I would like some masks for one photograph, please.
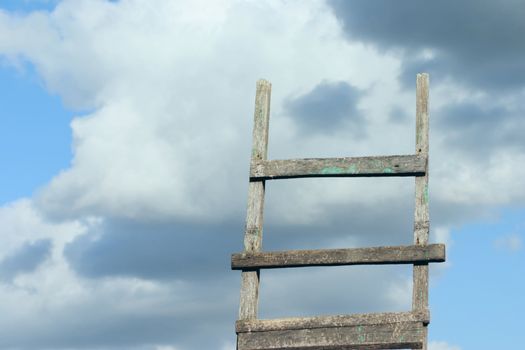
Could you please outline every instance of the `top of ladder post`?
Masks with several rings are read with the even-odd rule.
[[[266,160],[267,156],[268,142],[269,120],[271,96],[271,82],[261,79],[256,82],[256,96],[255,101],[254,122],[253,135],[252,152],[251,157],[252,161],[261,160]]]
[[[429,147],[429,106],[428,102],[429,98],[429,73],[418,73],[416,79],[416,150],[416,154],[423,155],[428,157]]]

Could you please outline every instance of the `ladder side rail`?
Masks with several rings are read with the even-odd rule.
[[[270,103],[271,93],[271,84],[265,80],[258,80],[256,86],[256,91],[251,161],[262,160],[267,160],[269,122]],[[262,243],[263,213],[265,189],[265,183],[263,179],[262,181],[250,181],[248,189],[248,200],[246,222],[244,241],[244,248],[246,252],[256,252],[261,250]],[[241,286],[239,312],[239,320],[252,319],[256,319],[258,311],[259,277],[259,270],[252,271],[243,271],[241,275]]]
[[[429,237],[429,217],[428,194],[428,165],[429,143],[429,77],[427,73],[417,74],[416,87],[416,154],[427,158],[425,176],[415,178],[415,201],[414,224],[414,244],[419,245],[427,245]],[[423,264],[415,264],[413,272],[413,303],[412,308],[414,312],[419,311],[424,311],[428,309],[428,263]],[[428,328],[424,327],[424,335],[423,350],[427,349]]]

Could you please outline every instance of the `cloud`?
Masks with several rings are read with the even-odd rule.
[[[375,48],[380,53],[398,58],[400,88],[413,94],[415,73],[423,71],[429,72],[431,77],[430,98],[430,162],[432,191],[444,202],[460,204],[462,214],[469,201],[486,206],[508,203],[522,203],[525,194],[518,190],[513,181],[521,176],[506,162],[520,162],[523,157],[525,144],[520,136],[524,131],[523,97],[525,82],[523,57],[525,53],[525,46],[519,39],[525,32],[525,25],[521,19],[525,10],[519,1],[507,0],[496,4],[489,1],[463,1],[459,4],[451,1],[444,1],[428,4],[415,1],[392,2],[388,1],[356,1],[348,2],[335,0],[328,2],[339,21],[349,42],[360,42],[369,47]],[[406,122],[413,111],[407,111],[406,104],[391,103],[389,113],[391,126]]]
[[[285,108],[302,131],[308,134],[323,133],[331,134],[339,130],[347,123],[351,124],[352,135],[357,136],[363,133],[363,124],[364,120],[358,108],[359,99],[362,93],[356,88],[345,82],[321,82],[306,94],[290,99],[285,102]]]
[[[348,77],[350,73],[340,74],[346,61],[342,57],[325,67],[317,64],[327,52],[334,52],[357,61],[381,61],[377,56],[353,47],[343,41],[336,21],[322,2],[309,6],[276,2],[265,6],[224,1],[213,4],[157,1],[148,3],[93,1],[62,1],[51,14],[36,13],[23,17],[13,17],[3,14],[0,23],[4,35],[0,51],[13,62],[26,61],[32,62],[50,90],[60,95],[67,105],[90,112],[72,121],[74,157],[71,168],[58,175],[40,194],[37,201],[48,214],[60,218],[89,214],[155,218],[170,217],[212,219],[228,214],[242,203],[235,197],[226,202],[218,199],[228,197],[244,179],[248,164],[255,79],[266,76],[277,87],[272,106],[278,113],[285,97],[323,80],[340,81]],[[380,74],[374,73],[368,78],[362,71],[353,73],[356,86],[367,85]],[[286,31],[267,31],[268,25]],[[298,61],[299,54],[310,59]],[[293,12],[298,17],[290,22]],[[283,23],[296,23],[285,28]]]
[[[19,252],[23,256],[25,251],[30,250],[34,250],[41,253],[45,251],[49,251],[52,258],[60,255],[63,247],[78,235],[84,232],[85,227],[83,223],[90,223],[94,218],[84,218],[80,220],[56,222],[49,222],[45,216],[35,206],[32,200],[28,199],[21,199],[0,207],[0,219],[2,230],[2,244],[0,248],[0,260],[7,259],[10,257],[15,257]],[[48,250],[45,242],[51,242]]]
[[[70,223],[55,223],[48,220],[36,210],[30,201],[25,200],[0,209],[0,222],[3,228],[3,242],[14,247],[3,253],[2,270],[17,276],[10,281],[0,280],[0,296],[2,312],[10,317],[0,318],[0,326],[4,331],[0,344],[0,348],[39,349],[116,349],[150,350],[162,345],[186,349],[197,348],[212,349],[216,341],[232,341],[235,333],[231,330],[235,317],[238,298],[239,275],[222,268],[220,277],[214,281],[207,275],[200,275],[188,282],[173,279],[156,281],[127,276],[97,276],[100,278],[82,278],[71,268],[63,253],[65,247],[103,224],[96,219]],[[204,339],[198,336],[203,333],[210,335]],[[116,247],[115,253],[127,247]],[[32,245],[30,238],[39,238]],[[43,264],[40,259],[43,255],[46,259]],[[34,315],[46,315],[44,319]],[[26,336],[30,330],[31,337]]]
[[[262,270],[261,275],[260,300],[260,310],[261,318],[273,318],[298,316],[333,315],[372,312],[405,311],[410,310],[412,290],[411,273],[411,266],[353,266],[349,267],[340,267],[302,268],[290,270]]]
[[[49,240],[38,240],[38,241],[26,243],[16,251],[6,257],[0,261],[0,276],[5,279],[10,280],[19,274],[33,271],[50,255],[51,241]]]
[[[517,252],[521,250],[523,246],[523,241],[520,235],[513,233],[515,234],[511,234],[500,237],[494,241],[494,246],[498,249],[499,249],[510,252]]]
[[[451,103],[438,110],[436,114],[438,132],[444,134],[444,141],[450,147],[460,152],[466,152],[470,158],[474,157],[483,159],[500,149],[513,150],[522,153],[525,149],[525,143],[521,136],[525,130],[525,121],[522,110],[513,110],[507,106],[496,104],[491,106],[481,101],[466,101],[458,103]]]
[[[49,88],[62,96],[69,105],[94,110],[72,121],[74,157],[71,168],[58,175],[38,194],[36,202],[46,214],[59,219],[90,215],[98,215],[151,220],[174,218],[212,222],[226,216],[242,215],[245,195],[230,196],[247,188],[237,186],[244,183],[248,166],[253,92],[254,81],[262,75],[274,82],[270,146],[270,156],[275,157],[302,157],[408,153],[413,151],[410,137],[396,137],[413,133],[412,119],[390,124],[390,110],[407,99],[394,84],[399,62],[344,41],[337,22],[326,7],[319,3],[309,6],[286,4],[262,6],[229,3],[217,4],[217,9],[201,12],[198,4],[183,7],[175,2],[161,2],[140,8],[130,2],[76,2],[64,1],[48,16],[42,13],[13,18],[3,15],[4,55],[33,62]],[[326,133],[332,126],[316,123],[317,138],[307,137],[316,118],[297,119],[317,109],[330,111],[335,106],[333,124],[339,127],[337,137]],[[273,13],[279,7],[279,16],[270,16],[275,26],[293,23],[286,32],[264,31],[267,23],[255,17],[249,22],[244,21],[258,11]],[[444,138],[442,143],[432,149],[433,160],[450,153]],[[363,129],[358,125],[366,125],[367,137],[348,137]],[[458,156],[449,160],[450,169],[465,160]],[[344,110],[356,118],[341,122]],[[334,191],[331,199],[343,198],[343,191]],[[504,133],[489,143],[493,145],[510,134]],[[375,67],[368,69],[347,67],[349,59],[358,67]],[[357,103],[357,90],[368,92]],[[449,127],[442,132],[450,139],[454,134]],[[351,103],[336,105],[344,95]],[[297,22],[290,22],[291,13],[298,13]],[[438,172],[446,172],[445,166],[432,166]],[[295,115],[292,126],[286,114]],[[331,64],[318,65],[328,57]],[[439,138],[440,133],[432,133],[431,140]],[[309,60],[296,60],[300,53]],[[249,45],[254,39],[260,44],[256,47]],[[297,133],[290,134],[290,128],[298,129]],[[191,29],[191,35],[180,34]]]
[[[157,223],[143,223],[134,221],[108,220],[104,223],[93,227],[85,234],[79,237],[65,247],[64,254],[69,263],[80,275],[91,278],[114,277],[135,277],[148,280],[165,279],[190,281],[206,279],[227,279],[233,275],[230,271],[230,254],[235,250],[241,250],[243,226],[241,222],[209,225],[196,223],[179,223],[175,222]]]
[[[459,3],[454,1],[442,1],[429,4],[416,1],[393,2],[389,1],[356,1],[350,2],[334,0],[329,2],[343,25],[347,37],[351,40],[357,40],[374,45],[381,50],[397,51],[406,59],[402,69],[406,72],[413,72],[415,68],[430,72],[434,77],[446,77],[475,89],[484,89],[492,91],[523,88],[525,79],[525,67],[522,58],[525,54],[525,45],[521,39],[525,33],[525,25],[522,19],[525,14],[525,9],[519,0],[508,0],[496,3],[486,0],[482,1],[470,0]],[[413,74],[405,74],[412,81]]]

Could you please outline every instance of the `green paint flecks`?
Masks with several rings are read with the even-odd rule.
[[[366,338],[365,339],[365,334],[362,334],[363,332],[363,328],[362,326],[358,326],[357,328],[357,332],[361,334],[359,334],[358,335],[358,341],[360,342],[364,342]]]
[[[393,170],[391,168],[387,167],[383,169],[383,173],[393,173]]]
[[[321,170],[321,174],[330,175],[335,174],[339,174],[344,173],[344,169],[340,167],[326,167]]]
[[[429,197],[428,190],[428,185],[429,184],[425,185],[424,194],[424,202],[427,203],[428,203],[428,198],[429,200],[428,195]]]
[[[355,174],[359,173],[359,170],[355,164],[353,164],[345,168],[343,167],[331,166],[333,167],[325,167],[321,169],[321,174],[326,175],[347,174]]]

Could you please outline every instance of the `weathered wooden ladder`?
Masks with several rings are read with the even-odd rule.
[[[244,252],[232,255],[231,265],[233,270],[242,270],[242,276],[239,319],[236,323],[237,350],[302,349],[307,350],[364,349],[427,349],[427,326],[429,322],[428,299],[428,262],[445,262],[445,246],[441,244],[428,244],[429,228],[428,189],[428,74],[418,74],[416,91],[416,151],[414,155],[313,159],[267,160],[267,151],[271,84],[263,79],[257,82],[247,213],[244,243]],[[343,249],[303,250],[268,252],[262,252],[263,209],[266,180],[310,177],[368,177],[372,176],[415,176],[415,204],[414,245]],[[257,318],[260,269],[315,266],[356,265],[362,264],[413,264],[413,303],[411,312],[376,313],[263,320]]]

